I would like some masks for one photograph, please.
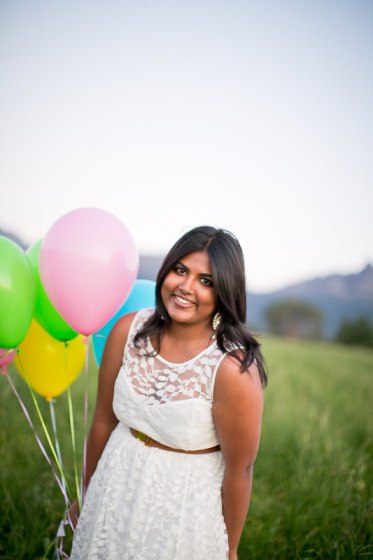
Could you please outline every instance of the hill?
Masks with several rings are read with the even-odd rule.
[[[20,237],[13,233],[5,230],[0,227],[0,236],[4,236],[13,241],[23,249],[25,250],[27,247],[27,245]]]
[[[291,299],[298,299],[312,303],[322,311],[324,316],[323,333],[326,338],[333,338],[343,318],[355,318],[359,316],[365,316],[373,323],[373,267],[369,264],[364,269],[357,273],[342,275],[335,274],[302,282],[274,292],[262,294],[248,293],[248,307],[249,323],[254,325],[256,329],[265,330],[265,311],[268,305],[280,300]]]
[[[158,272],[162,264],[164,257],[158,256],[144,256],[140,255],[140,260],[138,276],[139,278],[149,280],[155,280]]]
[[[323,313],[324,320],[323,325],[323,335],[327,338],[333,338],[339,326],[342,319],[364,316],[373,322],[373,266],[369,264],[359,272],[345,275],[337,274],[314,278],[303,282],[292,285],[283,289],[267,293],[255,293],[251,292],[247,293],[248,307],[248,322],[254,330],[266,331],[265,312],[267,306],[279,300],[290,299],[300,299],[311,303],[318,307]],[[155,280],[164,257],[158,256],[141,255],[138,277],[144,279]],[[0,234],[10,238],[25,249],[27,245],[15,234],[0,229]]]
[[[265,312],[267,306],[279,300],[296,299],[307,301],[318,307],[323,313],[323,335],[327,338],[334,337],[342,319],[347,318],[355,318],[360,315],[366,317],[373,323],[373,266],[369,264],[361,272],[344,275],[337,274],[316,278],[289,286],[283,289],[267,293],[255,293],[251,292],[247,293],[248,307],[248,322],[255,330],[266,331]],[[140,256],[140,264],[139,277],[154,280],[162,263],[162,257],[146,256]]]

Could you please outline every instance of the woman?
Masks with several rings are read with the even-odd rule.
[[[71,560],[208,560],[234,560],[250,502],[253,468],[259,444],[263,403],[262,388],[267,381],[264,363],[258,344],[245,327],[246,303],[244,262],[241,248],[235,237],[227,231],[204,226],[186,233],[171,249],[158,273],[155,310],[148,309],[122,317],[113,328],[106,344],[100,369],[97,403],[88,443],[86,482],[88,491],[75,533]]]

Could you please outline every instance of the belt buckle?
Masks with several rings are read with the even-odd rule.
[[[137,439],[143,442],[144,443],[145,443],[146,435],[142,432],[138,431],[137,434],[136,439]]]
[[[136,438],[142,442],[147,446],[151,446],[152,438],[151,438],[144,433],[139,431],[138,432]]]

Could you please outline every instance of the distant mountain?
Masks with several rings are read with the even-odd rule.
[[[357,273],[342,275],[337,274],[324,277],[320,277],[296,284],[280,290],[268,293],[247,293],[248,309],[248,323],[254,331],[266,331],[265,311],[268,305],[280,300],[289,299],[297,299],[306,301],[318,306],[323,313],[323,335],[327,338],[334,337],[342,319],[347,318],[354,318],[360,315],[367,317],[373,323],[373,267],[369,264],[361,271]],[[163,257],[140,256],[139,278],[155,280],[158,271],[163,261]]]
[[[3,236],[8,238],[15,242],[18,245],[23,249],[25,250],[27,248],[27,244],[19,237],[11,232],[4,230],[0,227],[0,236]]]
[[[158,256],[144,256],[140,255],[140,260],[139,267],[138,278],[149,280],[155,280],[158,272],[163,262],[164,257]]]
[[[271,293],[261,294],[248,293],[248,315],[249,323],[259,330],[266,330],[265,311],[268,305],[280,300],[291,299],[297,299],[309,302],[320,308],[324,316],[323,333],[326,338],[333,338],[343,318],[355,318],[361,315],[373,322],[373,268],[370,264],[358,273],[343,275],[332,275],[321,278],[312,279]]]
[[[337,274],[311,279],[307,281],[295,284],[283,289],[268,293],[247,293],[248,307],[248,322],[252,329],[261,332],[266,331],[265,312],[267,306],[277,301],[287,299],[300,299],[311,303],[320,308],[324,315],[323,333],[326,338],[334,337],[342,319],[347,318],[355,318],[361,315],[373,322],[373,266],[369,263],[364,269],[357,273],[343,275]],[[155,280],[164,257],[156,256],[141,255],[138,277],[144,279]],[[27,246],[17,235],[0,229],[0,235],[8,237],[25,249]]]

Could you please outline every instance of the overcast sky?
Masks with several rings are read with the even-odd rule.
[[[0,4],[0,228],[15,232],[29,244],[44,236],[50,226],[68,210],[88,206],[111,210],[130,229],[141,254],[164,254],[181,234],[195,225],[208,224],[228,229],[237,235],[245,251],[248,287],[257,292],[276,289],[303,279],[335,273],[356,272],[373,259],[373,71],[373,2],[369,0],[239,0],[111,0],[91,1],[2,0]]]

